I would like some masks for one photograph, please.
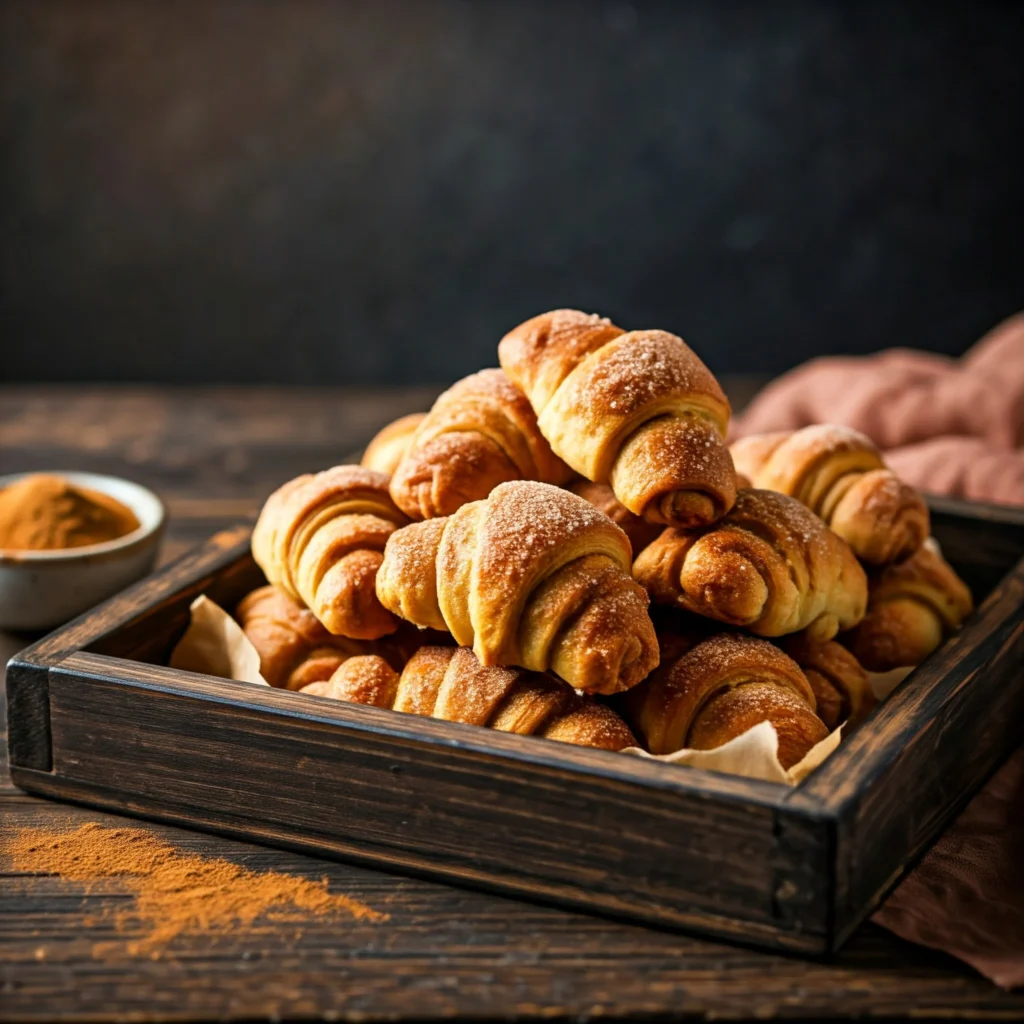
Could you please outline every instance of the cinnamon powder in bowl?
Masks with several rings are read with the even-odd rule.
[[[17,474],[0,478],[0,628],[16,630],[40,630],[58,626],[146,575],[155,564],[165,519],[163,504],[151,491],[127,480],[92,473],[64,472],[53,474]]]
[[[62,477],[50,474],[33,474],[22,478],[0,490],[0,550],[31,551],[64,549],[104,543],[115,540],[137,530],[141,524],[134,512],[116,498],[101,491],[77,486]]]

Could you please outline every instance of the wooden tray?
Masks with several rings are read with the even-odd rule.
[[[220,534],[187,556],[12,658],[6,674],[12,779],[25,790],[254,840],[347,859],[779,949],[818,954],[837,949],[1019,741],[1024,712],[1024,513],[939,500],[933,503],[934,531],[948,557],[984,601],[959,634],[923,664],[817,771],[796,789],[619,755],[244,684],[162,667],[188,620],[188,603],[203,591],[227,608],[263,580],[249,553],[247,528]]]

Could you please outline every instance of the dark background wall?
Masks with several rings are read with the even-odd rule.
[[[680,332],[719,371],[775,371],[821,352],[862,352],[898,343],[958,352],[994,322],[1024,305],[1022,14],[1020,3],[604,2],[597,0],[382,0],[378,2],[61,2],[9,0],[0,7],[0,375],[9,380],[76,379],[327,382],[444,381],[495,361],[494,346],[504,330],[545,307],[572,305],[604,312],[628,327],[659,326]]]

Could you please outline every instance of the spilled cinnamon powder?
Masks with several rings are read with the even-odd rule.
[[[182,934],[217,931],[250,924],[260,917],[287,924],[299,924],[310,916],[343,916],[374,922],[386,921],[389,917],[350,897],[328,892],[328,878],[314,881],[277,871],[254,871],[225,860],[184,853],[140,828],[108,827],[90,822],[72,831],[49,829],[25,829],[0,841],[0,851],[11,858],[13,870],[53,875],[88,886],[102,879],[119,879],[134,896],[134,907],[109,914],[117,932],[127,932],[143,924],[144,937],[126,943],[127,954],[159,956],[163,947]]]

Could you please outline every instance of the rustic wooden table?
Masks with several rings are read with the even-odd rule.
[[[164,1019],[411,1018],[669,1017],[782,1018],[919,1017],[1024,1018],[1024,992],[1006,993],[948,956],[907,944],[877,926],[865,924],[832,963],[808,962],[567,912],[161,826],[142,826],[178,847],[258,869],[271,868],[329,882],[332,891],[349,894],[390,915],[388,923],[324,921],[312,915],[299,930],[258,921],[230,932],[180,937],[158,958],[132,953],[110,930],[108,909],[127,895],[113,881],[87,888],[50,875],[17,873],[0,861],[0,1019]],[[0,471],[82,469],[128,476],[155,489],[167,502],[171,522],[162,557],[171,559],[215,530],[254,515],[267,492],[288,477],[342,461],[388,419],[425,406],[436,389],[349,392],[341,390],[8,387],[0,390]],[[0,763],[0,830],[122,823],[124,819],[19,794]],[[27,638],[0,634],[5,659]],[[750,393],[750,381],[729,382],[737,405]]]

